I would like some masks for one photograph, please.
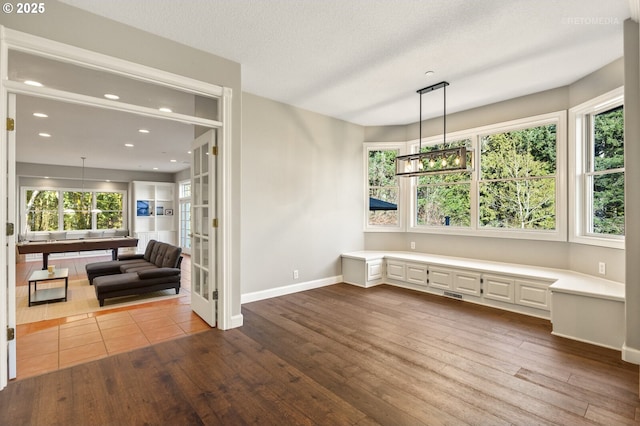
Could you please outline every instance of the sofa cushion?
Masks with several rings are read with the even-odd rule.
[[[154,287],[160,284],[166,284],[166,288],[179,287],[180,279],[180,275],[165,276],[156,278],[144,279],[140,279],[137,273],[128,273],[124,274],[120,274],[97,277],[94,280],[95,293],[98,297],[107,295],[110,293],[119,293],[120,295],[129,294],[138,294],[143,293],[145,287]]]
[[[146,269],[137,271],[137,273],[140,279],[149,279],[153,278],[166,277],[176,275],[180,275],[181,270],[176,268],[167,268],[163,267],[159,268]]]
[[[157,242],[156,240],[150,240],[147,244],[143,258],[147,261],[151,262],[151,257],[155,246]]]
[[[145,252],[145,259],[159,267],[168,267],[172,268],[178,266],[178,260],[181,254],[181,248],[170,244],[162,243],[152,240],[154,244],[148,259],[147,260]]]

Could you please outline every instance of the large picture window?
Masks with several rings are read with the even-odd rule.
[[[25,212],[23,228],[24,232],[69,231],[80,230],[96,230],[119,229],[124,229],[124,205],[125,193],[117,191],[110,192],[102,191],[46,190],[41,190],[29,188],[23,191],[25,203],[24,213]]]
[[[556,230],[556,124],[544,125],[484,135],[480,138],[479,223],[480,227],[532,230]]]

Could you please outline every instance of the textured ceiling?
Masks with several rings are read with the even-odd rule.
[[[393,125],[417,121],[417,89],[445,80],[452,84],[447,90],[448,113],[569,84],[623,55],[622,25],[631,12],[627,0],[273,0],[223,0],[201,1],[159,0],[61,0],[66,3],[123,23],[242,63],[242,82],[244,91],[363,125]],[[425,115],[440,115],[443,103],[439,100],[425,107]],[[429,79],[423,74],[428,70],[436,71]]]

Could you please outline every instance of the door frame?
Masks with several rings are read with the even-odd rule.
[[[0,119],[6,122],[8,93],[22,94],[90,106],[116,110],[163,119],[168,119],[201,126],[220,129],[218,164],[220,170],[218,183],[218,217],[219,221],[217,259],[209,259],[218,264],[219,301],[218,308],[218,329],[226,329],[242,325],[242,320],[232,316],[233,286],[233,261],[231,200],[232,176],[231,138],[232,108],[232,88],[215,85],[106,55],[57,42],[0,26]],[[34,87],[8,80],[8,50],[13,50],[44,57],[163,86],[191,93],[219,99],[220,121],[211,120],[182,114],[161,112],[154,109],[42,87]],[[15,290],[15,278],[12,283],[5,274],[0,274],[0,390],[7,386],[7,335],[6,331],[8,315],[13,315],[15,323],[15,310],[11,313],[11,303],[15,306],[15,297],[10,301],[7,294]],[[0,246],[15,252],[15,238],[11,241],[1,231]],[[0,164],[0,179],[6,179],[11,172],[14,180],[16,173],[14,164],[8,168]],[[7,252],[0,249],[0,265],[16,267],[7,263]],[[7,146],[7,132],[0,131],[0,146]],[[7,212],[0,208],[0,224],[7,221]],[[0,185],[0,199],[6,198],[6,185]],[[6,153],[1,153],[0,160],[6,165]],[[235,290],[239,292],[239,285]]]

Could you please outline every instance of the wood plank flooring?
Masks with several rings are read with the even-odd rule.
[[[131,425],[144,424],[171,425],[196,424],[213,425],[441,425],[473,424],[478,425],[623,425],[640,424],[640,401],[638,397],[638,367],[621,361],[619,352],[552,336],[549,321],[389,286],[366,289],[341,284],[243,305],[244,327],[227,331],[211,330],[12,383],[0,393],[0,424],[23,425]]]

